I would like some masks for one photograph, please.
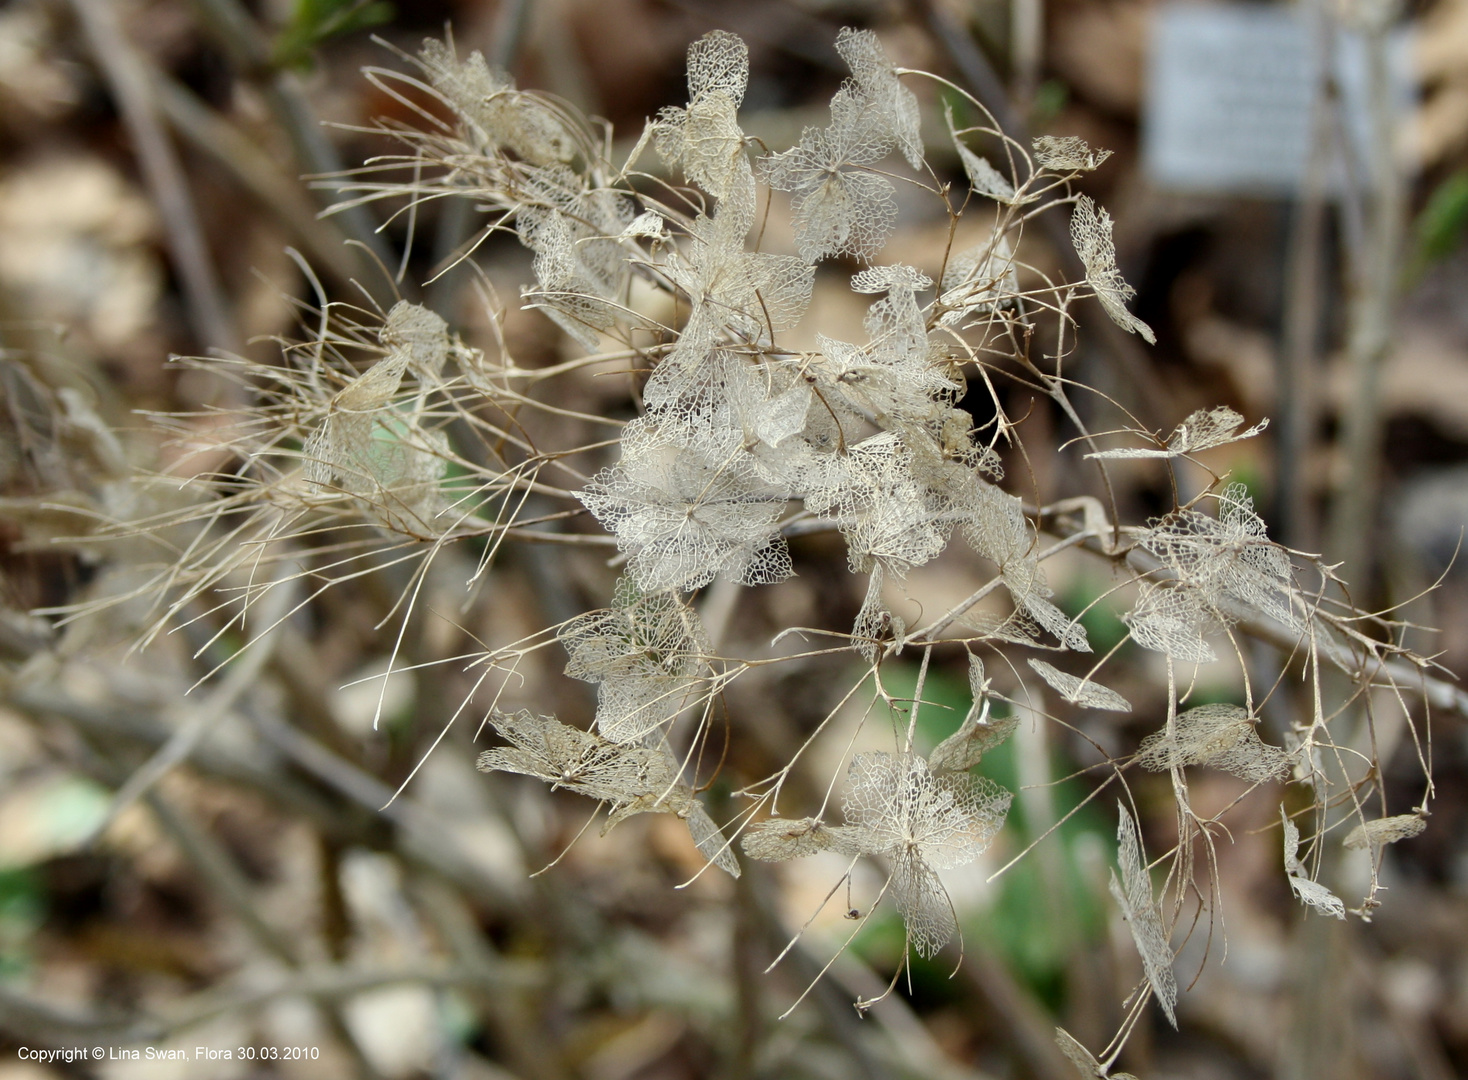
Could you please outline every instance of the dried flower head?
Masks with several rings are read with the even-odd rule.
[[[713,31],[691,45],[688,51],[689,102],[686,109],[670,106],[661,110],[654,130],[658,151],[670,164],[682,163],[686,177],[717,198],[725,198],[741,178],[744,165],[744,134],[735,118],[748,84],[749,62],[747,46],[737,35],[724,31]]]
[[[168,556],[117,591],[150,607],[145,639],[182,620],[209,630],[201,654],[249,620],[275,627],[334,587],[372,575],[399,590],[380,616],[396,630],[383,687],[432,636],[410,636],[462,566],[466,626],[499,618],[496,561],[505,544],[544,544],[529,586],[546,593],[546,611],[617,586],[516,636],[490,631],[456,715],[484,715],[503,743],[480,756],[484,771],[525,775],[605,804],[607,828],[640,813],[676,815],[707,865],[740,872],[731,844],[698,793],[712,783],[732,793],[744,853],[768,862],[826,853],[877,862],[916,954],[930,958],[957,934],[957,918],[940,874],[978,859],[1003,826],[1011,795],[973,772],[1018,729],[1021,712],[1069,726],[1080,773],[1128,788],[1144,769],[1167,773],[1178,827],[1155,888],[1139,825],[1120,803],[1114,892],[1142,958],[1147,990],[1175,1023],[1174,923],[1195,897],[1203,919],[1224,891],[1199,880],[1227,829],[1193,809],[1187,790],[1197,768],[1220,768],[1252,784],[1293,782],[1315,833],[1305,866],[1294,821],[1284,818],[1284,874],[1301,902],[1342,918],[1346,904],[1317,881],[1332,832],[1371,852],[1422,830],[1431,788],[1415,812],[1366,822],[1359,809],[1383,774],[1373,746],[1349,744],[1352,709],[1392,703],[1377,687],[1405,688],[1399,626],[1296,588],[1312,561],[1272,542],[1243,485],[1228,484],[1143,525],[1115,519],[1114,462],[1164,478],[1173,461],[1259,434],[1229,407],[1196,410],[1163,439],[1128,417],[1108,423],[1133,445],[1099,451],[1088,421],[1112,408],[1104,394],[1077,410],[1073,335],[1089,333],[1073,302],[1092,293],[1117,325],[1152,342],[1119,269],[1110,216],[1072,185],[1108,156],[1077,138],[1040,137],[1030,153],[992,124],[949,128],[958,163],[925,163],[915,73],[895,67],[873,31],[842,30],[835,47],[852,72],[831,100],[829,125],[805,128],[796,147],[765,149],[739,127],[751,57],[737,35],[715,30],[688,48],[687,102],[662,110],[624,161],[610,131],[444,42],[425,43],[410,74],[370,73],[420,124],[382,123],[402,148],[342,177],[345,206],[383,199],[412,213],[424,201],[465,198],[484,224],[462,257],[495,233],[514,234],[531,255],[519,300],[557,336],[563,354],[522,363],[504,326],[496,275],[482,275],[490,336],[470,349],[438,314],[409,302],[305,308],[314,331],[273,366],[226,359],[193,362],[234,376],[250,405],[212,430],[211,466],[162,512],[149,500],[114,532],[124,543],[142,535]],[[1231,704],[1188,708],[1187,665],[1212,661],[1219,635],[1251,633],[1313,679],[1319,698],[1276,748],[1260,739],[1253,713]],[[1046,564],[1059,555],[1099,559],[1134,606],[1123,616],[1133,640],[1168,657],[1157,676],[1118,647],[1075,666],[1092,642]],[[1015,399],[1065,416],[1093,460],[1055,504],[1031,470]],[[812,816],[751,821],[805,791],[838,792],[840,776],[805,776],[812,762],[890,719],[897,733],[891,752],[856,753],[847,772],[840,825]],[[539,692],[529,675],[563,647],[568,675],[598,687],[590,730],[501,702]],[[921,689],[947,662],[968,663],[972,705],[924,759],[915,748],[938,706],[894,693],[911,668]],[[880,261],[899,220],[894,178],[954,227],[970,246]],[[984,577],[969,594],[897,607],[894,596],[958,541]],[[1067,207],[1084,282],[1055,281],[1027,251],[1035,215]],[[854,671],[808,726],[798,704],[778,702],[771,672],[796,670],[815,687]],[[766,725],[803,731],[761,780],[746,774],[785,736],[750,741],[748,702],[788,704]],[[842,255],[859,260],[843,304],[812,304],[817,262]],[[733,587],[779,583],[801,569],[819,604],[745,603]],[[61,396],[54,428],[115,457],[95,416]],[[1103,1063],[1063,1031],[1057,1043],[1085,1078],[1106,1077],[1137,1015],[1133,1012]],[[1078,710],[1132,710],[1169,720],[1142,739]],[[787,191],[796,256],[764,249],[783,204],[768,189]],[[0,431],[0,472],[21,468],[26,425]],[[649,146],[680,171],[670,179],[637,172]],[[1253,685],[1249,659],[1238,698],[1253,703],[1274,696]],[[1042,684],[1074,708],[1048,717]],[[182,438],[198,438],[198,416],[172,419]],[[812,625],[789,626],[782,612],[806,608]],[[1001,454],[1022,465],[1006,490]]]
[[[965,866],[982,854],[1002,825],[1012,796],[988,779],[955,773],[935,774],[922,758],[878,752],[858,755],[850,766],[844,812],[847,825],[856,832],[852,842],[863,853],[885,857],[891,872],[889,886],[914,949],[923,957],[933,956],[956,933],[957,925],[950,900],[935,871]]]

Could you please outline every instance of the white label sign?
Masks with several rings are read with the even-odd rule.
[[[1317,65],[1322,49],[1302,12],[1294,5],[1169,3],[1156,10],[1152,31],[1143,135],[1143,161],[1148,177],[1160,187],[1178,190],[1269,195],[1293,194],[1303,186],[1310,154]],[[1333,53],[1338,99],[1322,115],[1328,150],[1321,182],[1329,192],[1342,190],[1351,169],[1365,181],[1363,150],[1369,130],[1367,44],[1359,34],[1331,30],[1327,52]],[[1407,34],[1399,31],[1389,44],[1389,94],[1394,115],[1403,115],[1412,98]]]

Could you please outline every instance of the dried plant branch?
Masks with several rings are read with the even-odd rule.
[[[1243,485],[1218,476],[1194,498],[1147,522],[1123,522],[1106,468],[1116,458],[1159,470],[1263,430],[1222,406],[1149,430],[1101,393],[1099,435],[1083,421],[1073,363],[1081,299],[1096,296],[1111,332],[1152,333],[1129,309],[1106,212],[1073,187],[1108,154],[1073,137],[1025,140],[960,87],[982,122],[947,126],[964,173],[955,188],[926,162],[917,99],[871,32],[842,30],[836,48],[850,70],[823,121],[786,150],[763,147],[739,126],[750,56],[737,35],[714,31],[689,48],[687,102],[659,112],[624,163],[609,161],[610,136],[562,100],[521,88],[499,67],[438,40],[367,77],[411,119],[375,125],[398,150],[336,176],[338,206],[412,216],[426,201],[463,200],[484,214],[481,235],[512,233],[531,254],[520,302],[562,330],[564,353],[538,368],[510,356],[498,294],[484,283],[489,345],[470,345],[431,309],[406,301],[303,305],[304,340],[283,342],[280,365],[195,361],[235,378],[249,404],[212,420],[211,468],[127,519],[99,525],[91,542],[149,545],[132,586],[70,607],[74,621],[129,600],[147,603],[144,640],[181,623],[211,674],[231,633],[286,634],[348,590],[365,591],[388,666],[379,678],[374,724],[397,677],[457,666],[460,685],[420,700],[436,748],[466,715],[499,741],[479,756],[482,770],[531,777],[607,808],[606,828],[645,812],[678,817],[709,875],[828,852],[845,859],[827,904],[867,859],[881,875],[849,938],[890,900],[912,953],[928,960],[959,938],[959,915],[940,873],[979,860],[1002,827],[1013,795],[974,770],[1016,730],[1020,708],[1075,734],[1091,789],[1067,814],[1045,812],[1013,866],[1106,790],[1119,794],[1116,891],[1147,977],[1100,1059],[1065,1035],[1058,1049],[1002,987],[1033,1068],[1053,1072],[1058,1055],[1103,1078],[1153,1000],[1175,1021],[1179,992],[1172,959],[1196,932],[1213,941],[1225,815],[1195,810],[1188,784],[1199,769],[1223,769],[1257,787],[1288,783],[1311,822],[1311,847],[1286,851],[1279,884],[1316,901],[1327,834],[1354,835],[1369,855],[1416,829],[1430,811],[1430,738],[1415,699],[1461,707],[1466,698],[1405,648],[1391,615],[1353,610],[1328,564],[1274,542]],[[403,858],[498,906],[516,903],[444,837],[423,808],[267,709],[228,716],[309,777],[318,804],[381,811]],[[740,588],[778,585],[815,557],[792,539],[839,533],[855,620],[779,627],[768,646],[752,647],[738,631]],[[743,776],[738,691],[778,670],[847,663],[810,725],[761,781]],[[1098,465],[1090,493],[1047,506],[1039,489],[1022,500],[1003,468],[1035,466],[1000,390],[1005,385],[1048,406]],[[465,639],[486,617],[480,591],[505,581],[504,545],[522,545],[542,622],[451,657],[435,655],[424,630],[444,579],[462,589]],[[286,790],[253,756],[224,764],[204,742],[23,686],[14,699],[213,771]],[[929,269],[879,261],[898,221],[898,182],[957,222],[981,214],[982,238]],[[909,576],[958,544],[986,569],[987,583],[911,628],[894,600]],[[810,314],[819,265],[841,255],[863,263],[847,282],[865,310],[858,325],[820,326],[812,349],[789,348],[788,332]],[[1418,807],[1385,806],[1374,729],[1382,707],[1412,735],[1426,790]],[[515,696],[555,651],[570,678],[596,687],[587,728]],[[1149,863],[1130,782],[1148,770],[1166,774],[1179,840]],[[1051,585],[1054,563],[1076,548],[1108,561],[1116,580],[1103,599],[1074,613]],[[921,730],[942,722],[930,688],[949,659],[968,665],[971,707],[926,754]],[[1244,705],[1192,707],[1195,666],[1237,657]],[[1052,280],[1024,257],[1034,228],[1060,229],[1070,215],[1071,280]],[[330,731],[326,688],[280,652],[271,661],[306,716]],[[1309,705],[1280,732],[1254,726],[1287,673],[1305,678]],[[1120,753],[1093,726],[1097,709],[1152,715],[1154,728]],[[762,250],[773,189],[790,193],[794,256]],[[1282,658],[1269,687],[1252,683],[1238,635],[1264,640]],[[841,954],[810,964],[803,928],[776,959],[797,965],[811,995]],[[1088,618],[1105,600],[1126,626],[1121,642],[1093,654]],[[1125,675],[1124,643],[1159,653],[1166,680]],[[970,387],[993,400],[993,418],[980,426],[962,404]],[[582,608],[612,546],[618,583]],[[802,770],[826,743],[837,766],[813,782]],[[638,169],[639,156],[655,152],[684,183]],[[1042,804],[1055,777],[1036,769],[1030,801]],[[980,155],[978,137],[997,140],[1002,168]],[[166,421],[192,439],[198,416]]]

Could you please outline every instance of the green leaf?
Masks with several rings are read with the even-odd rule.
[[[1414,250],[1409,265],[1409,276],[1416,277],[1434,263],[1452,254],[1461,244],[1468,221],[1468,170],[1460,169],[1446,177],[1432,193],[1416,220]]]
[[[392,20],[396,13],[394,6],[382,0],[297,0],[290,20],[277,36],[273,52],[273,64],[283,68],[299,68],[310,65],[312,50],[329,38],[382,25]]]
[[[0,868],[0,980],[22,976],[31,965],[31,941],[44,920],[46,912],[46,897],[40,876],[31,867]]]
[[[1064,82],[1054,79],[1046,79],[1036,88],[1031,107],[1030,123],[1033,130],[1040,130],[1049,126],[1060,114],[1068,103],[1070,98],[1069,88]]]
[[[57,774],[12,787],[0,804],[0,870],[24,867],[71,852],[92,834],[106,817],[111,801],[110,792],[87,778],[66,774]]]

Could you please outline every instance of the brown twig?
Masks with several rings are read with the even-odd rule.
[[[108,83],[133,142],[146,183],[161,215],[168,248],[183,290],[192,331],[203,345],[238,353],[242,343],[225,303],[185,175],[160,121],[151,78],[146,65],[127,38],[111,0],[71,0],[98,65]]]
[[[118,1044],[157,1043],[187,1031],[220,1016],[252,1010],[284,998],[304,997],[319,1001],[339,1002],[361,993],[390,986],[413,985],[475,989],[490,993],[536,986],[541,981],[538,972],[524,965],[505,963],[487,983],[485,971],[466,965],[447,966],[409,965],[397,968],[364,969],[304,967],[269,985],[238,991],[205,992],[189,997],[163,1014],[139,1018],[133,1014],[68,1008],[0,986],[0,1028],[18,1036],[54,1038],[63,1041],[75,1038],[108,1039]]]
[[[332,276],[339,286],[346,287],[354,277],[362,278],[367,268],[332,220],[317,218],[317,207],[304,188],[277,166],[271,154],[176,81],[157,71],[153,80],[158,104],[178,134],[222,164],[242,187],[269,209],[277,220],[288,226],[319,266]]]
[[[200,771],[237,782],[264,793],[273,801],[312,820],[318,829],[375,846],[388,841],[409,861],[440,873],[486,904],[500,910],[514,910],[519,904],[505,885],[485,874],[450,838],[452,833],[436,815],[407,798],[399,798],[384,810],[392,789],[279,719],[255,717],[254,725],[269,743],[309,775],[322,782],[336,798],[282,770],[264,755],[233,746],[227,753],[205,741],[191,750],[187,760]],[[115,705],[104,707],[81,702],[59,690],[33,687],[12,687],[6,699],[13,707],[36,717],[63,717],[83,732],[124,740],[155,749],[167,742],[170,732],[155,721],[153,710]],[[380,830],[385,821],[391,827],[385,837]]]
[[[234,0],[194,0],[193,6],[218,46],[245,77],[258,82],[269,108],[290,139],[300,166],[307,173],[319,176],[335,175],[343,172],[343,162],[327,137],[293,74],[272,67],[270,42],[243,6]],[[367,246],[387,266],[396,261],[368,207],[357,205],[340,210],[337,215],[353,238]]]
[[[290,968],[299,969],[302,963],[298,952],[283,934],[262,917],[252,896],[249,883],[233,858],[215,838],[174,807],[156,791],[149,790],[140,795],[155,819],[209,888],[246,930],[259,947]],[[339,1005],[325,1001],[321,1009],[328,1027],[354,1061],[358,1074],[366,1080],[378,1080],[381,1076],[349,1028]],[[89,765],[108,783],[117,784],[126,774],[113,763],[115,757],[110,753],[95,755]]]

